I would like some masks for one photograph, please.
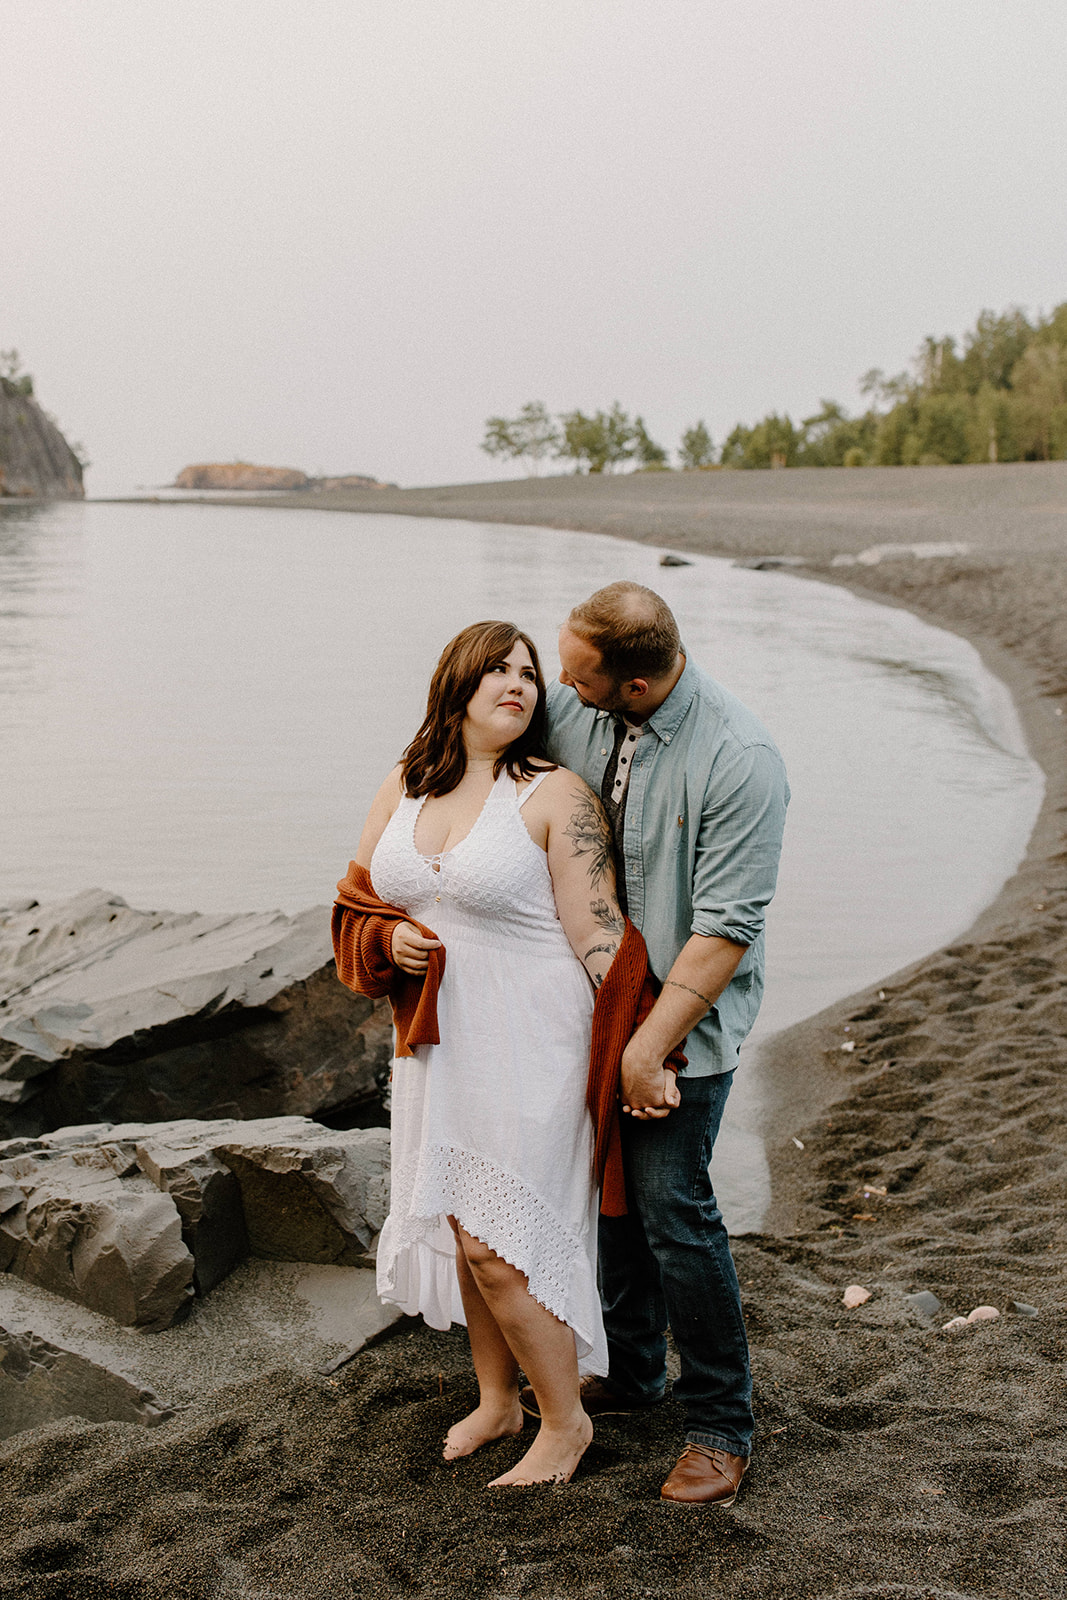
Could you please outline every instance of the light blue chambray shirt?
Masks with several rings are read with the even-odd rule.
[[[758,719],[707,674],[688,661],[676,686],[644,726],[649,731],[636,743],[628,785],[624,829],[624,863],[629,915],[645,939],[653,972],[662,982],[690,935],[718,936],[748,947],[732,979],[712,1010],[691,1030],[685,1048],[690,1076],[708,1076],[732,1070],[757,1014],[764,989],[764,915],[775,888],[789,790],[781,755]],[[614,745],[615,715],[584,707],[574,690],[556,681],[548,689],[548,752],[551,759],[580,774],[597,794]]]

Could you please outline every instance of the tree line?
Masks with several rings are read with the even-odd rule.
[[[770,413],[751,426],[738,422],[717,452],[702,420],[684,432],[676,456],[681,469],[953,464],[971,462],[1067,459],[1067,306],[1066,302],[1032,321],[1019,307],[982,312],[963,339],[926,337],[909,369],[891,377],[874,368],[860,380],[870,404],[862,414],[852,417],[835,400],[823,399],[816,414],[795,423],[788,413]],[[523,461],[533,472],[548,458],[573,461],[577,471],[606,472],[629,461],[646,470],[667,470],[669,452],[651,439],[641,416],[630,419],[617,403],[608,411],[563,413],[554,419],[540,402],[530,402],[515,419],[489,418],[482,447],[491,455]]]
[[[553,417],[542,402],[527,402],[515,418],[488,417],[481,448],[491,456],[523,462],[529,472],[536,474],[546,459],[572,460],[576,471],[607,473],[630,461],[645,470],[669,470],[669,451],[652,439],[640,414],[631,418],[616,401],[608,411],[600,410],[588,415],[578,409]],[[711,437],[702,421],[683,433],[679,454],[679,465],[694,469],[711,465],[714,459]]]

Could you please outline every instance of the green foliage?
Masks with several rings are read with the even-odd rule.
[[[578,410],[563,414],[560,418],[564,437],[556,453],[560,458],[574,460],[577,472],[584,468],[591,473],[601,473],[632,457],[636,448],[635,426],[616,401],[609,412],[598,411],[591,417]]]
[[[714,453],[712,438],[703,420],[699,420],[695,425],[683,432],[678,453],[681,466],[686,470],[698,470],[713,463]]]
[[[760,468],[793,466],[797,464],[799,450],[803,440],[803,432],[795,426],[787,414],[781,417],[773,412],[750,429],[739,423],[724,443],[721,456],[721,463],[727,467]]]
[[[633,454],[644,470],[662,470],[668,468],[668,453],[666,449],[651,439],[647,432],[643,418],[639,414],[634,420],[632,431]]]
[[[951,336],[925,338],[909,371],[889,378],[879,369],[871,369],[860,381],[861,391],[872,399],[868,411],[851,419],[835,401],[822,400],[820,411],[794,428],[789,418],[772,413],[752,428],[739,424],[723,445],[722,464],[737,467],[863,465],[936,465],[968,462],[1067,459],[1067,301],[1032,323],[1018,306],[998,314],[984,309],[962,341],[962,354]]]
[[[481,447],[489,455],[528,462],[528,471],[536,473],[545,458],[557,452],[561,441],[559,430],[542,402],[528,402],[521,409],[517,418],[489,417],[486,423],[486,432]]]
[[[796,425],[788,414],[770,413],[752,426],[738,423],[721,447],[720,465],[730,468],[927,465],[1005,461],[1067,459],[1067,301],[1032,321],[1017,305],[998,313],[984,309],[959,344],[950,336],[924,338],[909,370],[889,377],[877,367],[864,374],[859,385],[870,404],[862,414],[851,418],[837,401],[822,398],[819,410]],[[576,472],[604,473],[632,459],[644,470],[666,470],[669,453],[651,438],[640,414],[632,420],[616,401],[609,411],[570,411],[553,420],[541,402],[529,402],[515,419],[489,417],[482,447],[488,454],[525,461],[534,472],[547,456],[574,462]],[[715,449],[702,419],[683,433],[677,458],[684,469],[695,470],[712,465]],[[20,376],[17,351],[0,353],[0,378],[28,384],[32,394],[32,380]]]
[[[5,351],[0,351],[0,379],[8,393],[33,398],[34,390],[34,380],[30,374],[22,372],[18,349],[13,348]]]

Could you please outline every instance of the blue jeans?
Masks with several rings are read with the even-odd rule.
[[[672,1392],[685,1408],[687,1440],[742,1456],[750,1455],[753,1426],[749,1357],[736,1272],[708,1169],[733,1074],[679,1079],[682,1104],[663,1119],[645,1122],[622,1116],[622,1144],[629,1212],[622,1218],[599,1218],[599,1275],[609,1352],[608,1385],[622,1394],[651,1403],[663,1396],[666,1382],[666,1330],[669,1324],[682,1367]]]

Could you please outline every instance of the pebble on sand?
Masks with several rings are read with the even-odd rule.
[[[845,1289],[842,1299],[845,1306],[851,1309],[864,1304],[871,1298],[871,1291],[860,1285],[852,1284]]]
[[[991,1321],[999,1319],[1001,1313],[995,1307],[983,1305],[975,1308],[965,1317],[961,1316],[956,1316],[943,1325],[943,1331],[955,1331],[967,1328],[977,1323]]]

